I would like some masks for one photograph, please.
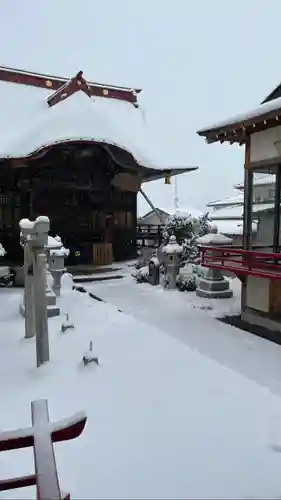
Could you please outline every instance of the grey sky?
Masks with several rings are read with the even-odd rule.
[[[153,139],[154,149],[171,164],[199,165],[201,170],[178,178],[180,204],[202,209],[208,201],[231,194],[233,184],[243,180],[243,149],[236,146],[208,145],[195,134],[197,129],[252,107],[259,103],[266,94],[281,81],[281,64],[278,56],[281,7],[280,0],[238,0],[234,3],[221,0],[175,0],[171,2],[156,0],[110,0],[102,2],[95,0],[47,0],[1,0],[0,64],[35,71],[71,76],[82,68],[86,78],[102,82],[143,88],[141,103],[145,113],[148,132]],[[144,188],[158,206],[172,206],[173,188],[159,181]],[[140,199],[142,212],[149,207]]]

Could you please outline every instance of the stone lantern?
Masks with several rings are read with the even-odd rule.
[[[54,239],[62,245],[57,248],[50,250],[49,261],[49,269],[53,278],[53,283],[52,287],[56,297],[60,297],[61,285],[61,278],[65,270],[65,258],[67,258],[70,253],[69,249],[65,248],[62,244],[61,239],[58,235]]]
[[[183,249],[177,242],[175,235],[171,235],[168,244],[163,247],[162,251],[164,255],[165,279],[165,287],[168,289],[175,289],[176,285],[177,275],[179,274],[180,264],[180,257],[182,253]]]
[[[201,297],[210,298],[230,298],[233,296],[233,292],[230,288],[228,279],[226,280],[219,269],[213,269],[210,267],[197,266],[197,285],[196,294]],[[218,247],[230,246],[232,243],[232,239],[224,235],[217,232],[212,232],[198,238],[197,241],[200,246],[204,247],[204,245]],[[218,250],[214,248],[210,255],[216,255]]]

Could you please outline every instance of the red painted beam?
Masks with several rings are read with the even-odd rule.
[[[56,91],[61,87],[69,82],[69,78],[53,76],[44,74],[34,73],[23,71],[16,69],[4,67],[0,67],[0,81],[37,87]],[[141,90],[142,89],[130,89],[130,88],[97,83],[95,82],[87,82],[92,96],[93,96],[123,100],[131,103],[136,107],[138,107],[137,97]]]
[[[48,97],[47,102],[50,107],[64,100],[76,92],[81,90],[91,98],[91,92],[90,88],[87,83],[83,77],[82,70],[79,73],[65,84],[63,85],[55,92]]]
[[[36,485],[36,475],[34,474],[32,475],[19,477],[1,480],[0,481],[0,491],[4,491],[21,488]]]
[[[35,485],[37,489],[37,500],[70,500],[70,495],[66,493],[62,494],[60,489],[56,464],[54,452],[53,443],[56,442],[74,439],[80,435],[85,427],[86,417],[84,414],[79,414],[69,419],[53,424],[49,422],[48,405],[47,400],[38,400],[31,403],[32,417],[32,427],[18,430],[1,433],[0,446],[0,451],[4,451],[32,446],[34,452],[35,474],[26,476],[7,479],[0,481],[0,491],[8,490]]]

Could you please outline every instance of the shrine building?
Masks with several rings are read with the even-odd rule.
[[[51,235],[59,234],[63,242],[71,251],[69,264],[107,264],[114,260],[122,260],[136,257],[137,194],[144,183],[194,170],[198,167],[177,167],[161,165],[148,154],[142,128],[143,124],[138,102],[140,90],[85,81],[82,70],[70,79],[18,70],[0,66],[0,241],[7,251],[6,258],[10,263],[22,264],[23,253],[19,243],[19,222],[21,218],[35,219],[38,215],[47,215],[51,220]]]
[[[267,328],[268,330],[281,332],[281,243],[280,210],[281,198],[280,194],[281,184],[281,85],[278,85],[263,101],[257,108],[251,110],[205,128],[198,131],[198,135],[204,137],[208,143],[221,143],[238,144],[245,148],[244,167],[244,198],[243,221],[243,244],[241,249],[229,247],[212,249],[207,247],[202,249],[202,265],[232,272],[240,278],[242,285],[241,316],[244,321]],[[257,202],[253,198],[253,187],[256,176],[260,178],[261,174],[272,175],[273,202],[268,204],[264,209],[259,221],[260,242],[253,239],[253,204]]]

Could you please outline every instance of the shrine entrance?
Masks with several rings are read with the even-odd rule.
[[[33,219],[40,215],[47,215],[51,222],[50,235],[59,234],[65,244],[71,251],[68,261],[69,265],[94,264],[100,265],[109,264],[114,260],[126,260],[136,256],[136,192],[122,190],[111,182],[117,174],[127,170],[115,162],[102,145],[93,143],[68,143],[51,146],[44,154],[29,160],[24,165],[12,164],[9,160],[3,161],[0,170],[0,240],[7,251],[7,259],[18,264],[22,261],[22,251],[19,244],[19,220],[24,217]]]

